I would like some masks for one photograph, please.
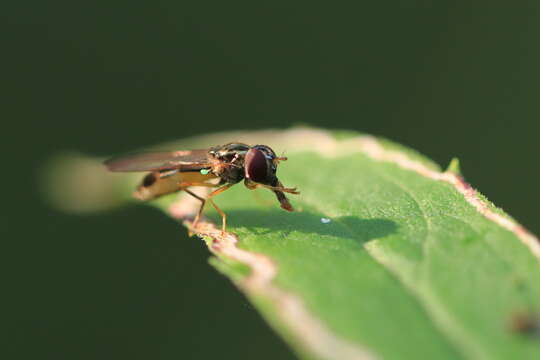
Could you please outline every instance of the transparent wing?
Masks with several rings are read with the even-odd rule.
[[[172,151],[170,152],[151,152],[131,154],[122,156],[114,157],[105,161],[104,164],[110,171],[121,172],[156,171],[175,169],[182,171],[199,170],[210,166],[208,158],[208,150],[202,149],[200,150]]]

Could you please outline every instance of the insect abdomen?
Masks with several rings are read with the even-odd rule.
[[[160,172],[153,172],[148,174],[144,177],[142,182],[137,188],[133,195],[137,199],[146,201],[154,199],[163,195],[169,194],[177,191],[180,189],[177,183],[181,182],[180,174],[175,174],[164,178],[160,178]]]
[[[198,172],[179,172],[171,174],[166,174],[166,176],[159,172],[153,172],[146,175],[143,179],[141,183],[137,188],[133,195],[137,199],[145,201],[154,199],[164,195],[170,194],[180,190],[188,184],[193,183],[200,183],[205,182],[216,177],[212,173],[206,174],[202,174]]]

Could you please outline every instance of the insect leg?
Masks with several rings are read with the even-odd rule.
[[[187,189],[181,189],[183,190],[190,195],[201,201],[201,205],[197,214],[193,222],[192,223],[192,227],[195,228],[196,228],[203,210],[205,205],[206,200],[198,195]],[[190,236],[192,235],[190,231]]]
[[[253,182],[246,178],[245,186],[252,190],[259,187],[266,188],[274,192],[280,204],[283,209],[289,211],[293,211],[293,208],[289,201],[285,195],[284,192],[295,194],[300,194],[295,188],[286,188],[278,181],[276,182],[276,186],[272,186]]]
[[[212,205],[220,215],[222,218],[222,232],[225,232],[226,226],[226,215],[215,203],[211,198],[212,197],[217,195],[234,185],[235,184],[228,184],[215,190],[208,195],[206,199],[203,198],[189,190],[185,188],[182,188],[184,191],[197,199],[201,201],[201,205],[197,214],[192,224],[192,228],[196,228],[202,214],[206,201],[209,200]],[[216,187],[216,185],[204,183],[189,183],[188,187],[189,186],[199,186]]]
[[[192,186],[209,187],[215,187],[219,186],[218,184],[214,184],[205,182],[192,182],[186,181],[188,182],[179,182],[178,184],[179,190],[182,190],[194,197],[200,201],[201,201],[201,206],[192,224],[193,227],[196,227],[199,221],[203,211],[205,204],[206,200],[200,196],[187,189],[187,188]]]
[[[217,195],[228,189],[234,185],[235,184],[228,184],[226,185],[221,187],[215,190],[209,194],[207,198],[211,203],[218,213],[221,215],[222,219],[222,232],[224,233],[226,229],[226,220],[227,216],[226,215],[215,203],[212,198],[212,197]]]
[[[300,192],[295,188],[286,188],[279,184],[281,186],[272,186],[264,184],[258,184],[255,186],[260,187],[261,187],[269,189],[273,191],[277,191],[289,193],[294,194],[300,194]]]

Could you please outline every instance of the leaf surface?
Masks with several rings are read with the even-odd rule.
[[[179,144],[167,144],[165,148],[199,148],[232,141],[269,144],[279,153],[284,150],[290,159],[279,166],[278,176],[285,186],[298,188],[302,195],[289,197],[298,212],[288,213],[280,209],[272,194],[266,190],[248,191],[241,183],[215,198],[216,202],[228,215],[228,231],[236,235],[221,238],[217,230],[201,231],[215,256],[210,262],[230,278],[253,302],[265,317],[301,357],[321,359],[540,359],[540,337],[530,327],[516,329],[515,320],[519,315],[531,320],[533,329],[540,309],[540,266],[537,239],[465,184],[457,174],[440,172],[437,165],[413,151],[387,141],[348,132],[330,132],[306,129],[292,129],[285,131],[226,133],[185,140]],[[180,200],[173,196],[151,204],[174,216]],[[220,224],[220,217],[209,206],[206,213],[211,223]]]

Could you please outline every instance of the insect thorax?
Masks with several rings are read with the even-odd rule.
[[[213,161],[212,172],[221,179],[221,183],[237,183],[243,180],[245,175],[244,166],[244,158],[246,153],[250,148],[248,145],[240,143],[230,143],[225,145],[211,148],[209,152],[210,157]]]

